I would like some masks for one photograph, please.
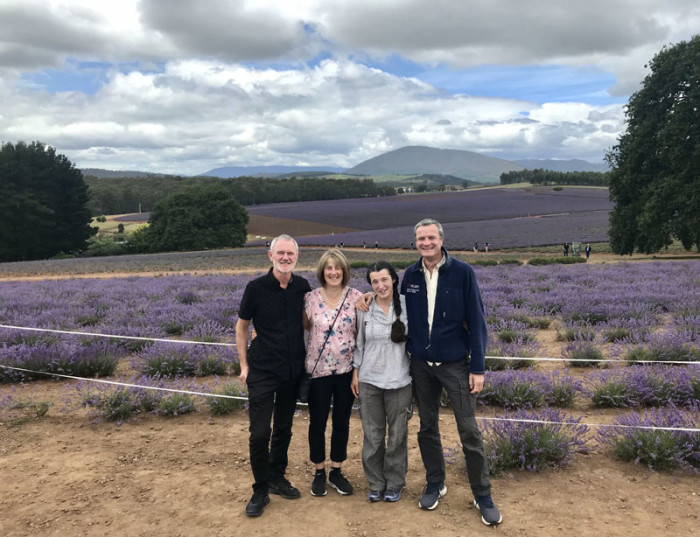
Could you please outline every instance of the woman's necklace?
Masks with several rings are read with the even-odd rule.
[[[338,306],[344,290],[341,288],[337,295],[337,296],[330,297],[325,287],[321,287],[321,293],[324,301],[327,307],[332,310],[335,310]]]

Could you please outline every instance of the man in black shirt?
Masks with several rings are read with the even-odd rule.
[[[298,244],[290,235],[281,235],[272,241],[268,253],[273,266],[267,274],[248,282],[241,302],[236,330],[236,343],[241,369],[240,378],[247,383],[249,395],[249,437],[250,460],[255,482],[253,486],[254,493],[246,508],[246,516],[259,517],[269,502],[268,493],[278,494],[287,499],[300,498],[300,491],[291,485],[284,475],[288,462],[288,449],[292,435],[292,425],[296,404],[296,388],[304,368],[305,352],[302,319],[304,295],[311,290],[307,280],[292,273],[298,259]],[[252,321],[257,334],[248,349],[248,332]]]

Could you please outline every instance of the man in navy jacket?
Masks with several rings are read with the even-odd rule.
[[[441,393],[445,389],[454,413],[465,458],[475,506],[481,511],[482,521],[488,525],[500,524],[502,517],[492,501],[487,459],[484,451],[482,437],[475,418],[476,396],[484,386],[486,330],[482,301],[476,277],[470,265],[451,257],[443,247],[444,230],[437,220],[425,219],[415,225],[415,245],[422,258],[405,270],[400,291],[405,295],[410,337],[406,347],[410,354],[414,388],[420,416],[419,445],[426,472],[427,484],[419,502],[421,508],[431,510],[436,508],[440,498],[446,493],[444,457],[439,428],[439,413]]]

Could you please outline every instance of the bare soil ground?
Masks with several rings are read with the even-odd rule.
[[[368,504],[364,498],[367,491],[360,460],[362,437],[360,418],[352,416],[348,460],[343,469],[356,488],[356,495],[341,497],[331,488],[325,497],[311,497],[309,490],[314,468],[308,460],[306,437],[308,415],[304,409],[297,413],[290,453],[289,480],[303,491],[300,500],[286,500],[274,495],[261,518],[248,520],[243,511],[251,493],[252,477],[248,462],[247,415],[244,409],[230,416],[213,418],[205,411],[171,420],[148,415],[119,426],[112,423],[96,422],[79,411],[67,414],[58,411],[66,395],[66,383],[49,381],[21,388],[37,400],[52,398],[57,403],[44,418],[13,425],[0,415],[0,536],[93,536],[116,535],[162,536],[267,536],[271,535],[336,536],[398,535],[403,536],[489,534],[492,530],[508,536],[572,535],[593,536],[661,535],[666,536],[696,536],[700,521],[700,476],[655,474],[642,467],[616,461],[608,450],[575,457],[569,468],[538,473],[517,472],[493,479],[493,493],[505,519],[496,530],[482,525],[477,511],[471,507],[463,459],[459,453],[456,429],[449,411],[444,411],[442,425],[444,447],[457,453],[447,457],[448,493],[434,512],[422,511],[416,506],[425,480],[416,439],[418,416],[411,419],[408,485],[399,503]],[[610,420],[609,412],[587,416],[586,421]]]
[[[304,409],[296,415],[287,478],[302,490],[302,498],[288,501],[274,495],[262,518],[249,520],[243,512],[251,493],[252,476],[248,460],[248,419],[245,410],[226,417],[212,417],[200,401],[198,413],[172,419],[147,415],[120,425],[96,421],[82,410],[66,413],[61,411],[71,393],[71,381],[42,381],[23,386],[0,385],[0,398],[11,393],[16,398],[55,403],[43,418],[17,419],[21,412],[0,409],[0,536],[274,536],[438,536],[487,535],[494,531],[506,536],[574,535],[579,536],[697,536],[700,525],[700,476],[686,473],[657,474],[642,466],[616,461],[610,448],[596,447],[598,451],[575,457],[568,468],[537,473],[519,472],[492,478],[494,498],[505,519],[497,529],[485,527],[472,506],[452,413],[445,409],[442,419],[443,444],[447,451],[447,484],[449,491],[435,511],[421,511],[417,505],[425,479],[416,439],[418,415],[410,421],[408,483],[400,502],[369,504],[365,499],[367,488],[361,465],[362,430],[358,416],[352,416],[348,459],[343,469],[356,488],[356,495],[341,497],[331,488],[324,498],[309,495],[314,466],[309,462],[306,435],[309,417]],[[596,411],[580,404],[575,410],[588,423],[609,423],[615,411]],[[554,327],[537,335],[551,357],[558,354]],[[494,415],[493,409],[482,409],[479,415]],[[601,254],[592,261],[607,259]]]

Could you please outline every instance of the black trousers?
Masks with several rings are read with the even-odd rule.
[[[293,419],[296,407],[296,395],[298,379],[282,380],[271,375],[251,370],[247,380],[249,396],[249,440],[250,460],[254,478],[253,490],[267,492],[270,481],[284,476],[288,463],[288,448],[291,440]]]
[[[317,465],[326,460],[326,427],[332,401],[333,406],[332,415],[332,429],[330,445],[330,458],[332,462],[343,463],[347,457],[347,447],[349,435],[349,424],[354,398],[350,386],[353,373],[352,371],[339,375],[331,375],[312,379],[309,400],[309,410],[310,418],[308,436],[310,451],[310,460]]]

